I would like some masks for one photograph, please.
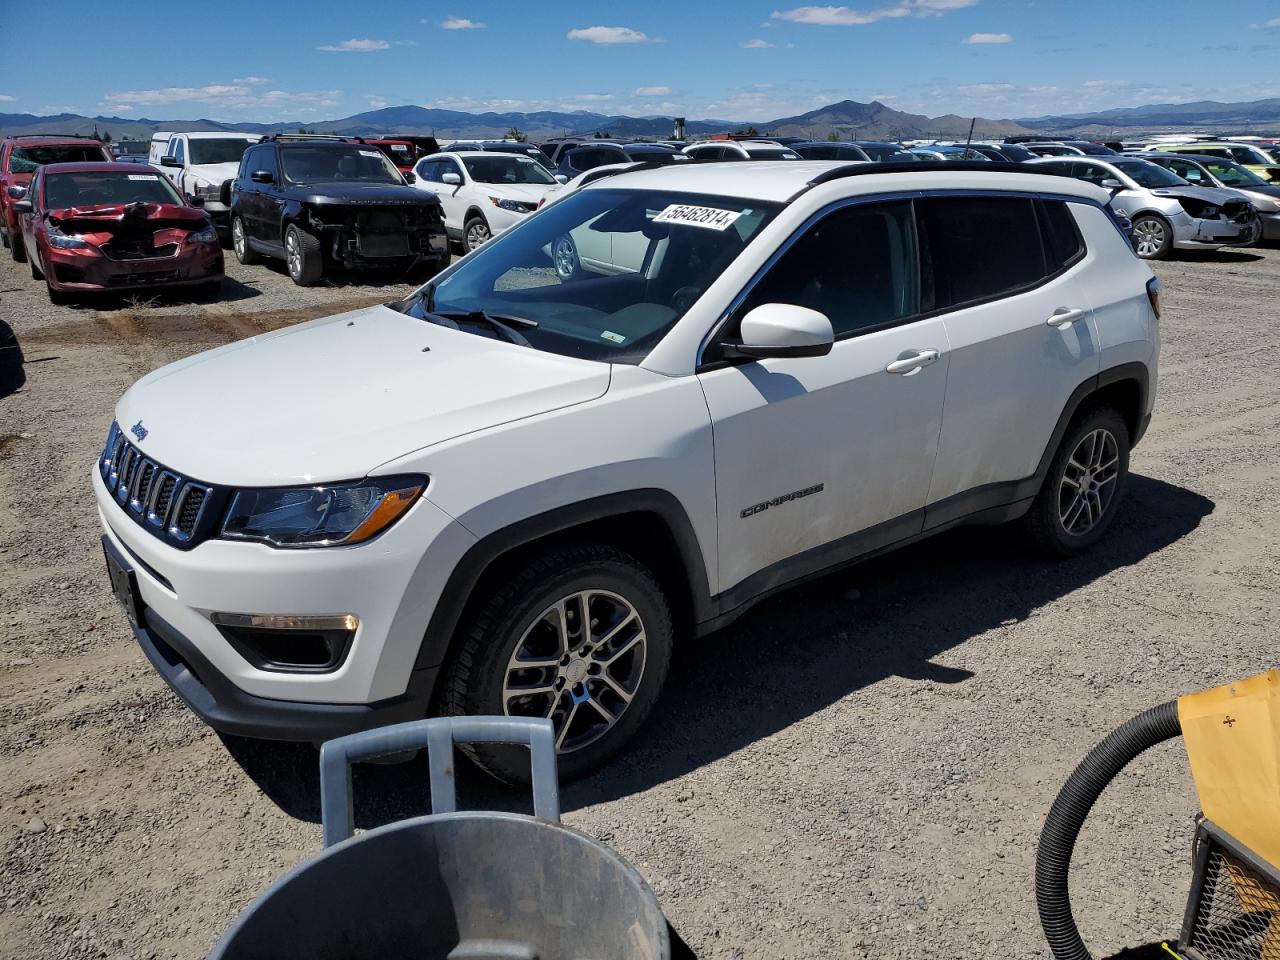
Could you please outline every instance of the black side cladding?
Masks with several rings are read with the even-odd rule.
[[[1092,749],[1067,780],[1051,808],[1042,831],[1037,852],[1035,879],[1037,906],[1043,930],[1055,960],[1091,960],[1091,955],[1081,938],[1072,914],[1068,886],[1070,862],[1078,835],[1093,805],[1109,784],[1132,760],[1151,747],[1180,735],[1181,729],[1175,699],[1145,711],[1123,724]]]

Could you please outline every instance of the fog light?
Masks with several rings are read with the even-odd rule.
[[[222,635],[243,658],[258,669],[276,672],[329,672],[338,668],[344,661],[359,623],[354,614],[322,615],[276,615],[213,613],[209,616]]]
[[[216,613],[209,615],[214,625],[225,626],[289,630],[308,630],[315,631],[334,630],[355,631],[359,623],[358,617],[353,614],[321,615],[284,615]]]

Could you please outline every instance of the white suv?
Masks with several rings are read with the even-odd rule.
[[[787,584],[962,523],[1022,522],[1033,541],[1056,555],[1080,552],[1103,536],[1122,498],[1131,450],[1149,423],[1156,388],[1159,289],[1106,208],[1107,192],[1070,178],[949,163],[882,167],[806,161],[783,164],[704,164],[627,172],[587,185],[450,267],[406,300],[307,323],[194,356],[146,375],[120,399],[102,457],[92,472],[111,578],[150,660],[194,712],[229,734],[310,741],[434,712],[552,717],[566,777],[597,767],[635,733],[659,697],[675,641],[712,632]],[[585,229],[629,248],[642,237],[647,249],[638,270],[597,270],[584,262],[566,279],[552,258],[557,240]],[[524,776],[519,758],[481,746],[478,762],[504,779]]]
[[[526,156],[495,151],[461,151],[440,153],[423,158],[415,165],[416,187],[436,193],[443,207],[446,229],[451,239],[460,241],[467,251],[473,250],[522,220],[537,209],[549,192],[561,185],[542,164]]]

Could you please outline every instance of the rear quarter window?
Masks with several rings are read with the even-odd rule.
[[[1038,200],[1036,204],[1042,231],[1045,256],[1045,266],[1048,274],[1053,274],[1079,261],[1085,254],[1085,245],[1074,217],[1067,202],[1058,200]]]
[[[1038,284],[1052,271],[1047,269],[1040,228],[1033,201],[1026,197],[927,197],[920,205],[920,219],[929,252],[935,309],[947,309],[998,298]]]

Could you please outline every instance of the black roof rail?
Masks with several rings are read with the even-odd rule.
[[[1011,162],[989,161],[931,161],[875,162],[853,162],[821,173],[809,181],[809,186],[815,186],[835,180],[855,176],[900,173],[943,172],[979,172],[1033,174],[1063,176],[1069,175],[1042,165]]]
[[[10,135],[9,139],[19,140],[22,139],[63,139],[94,140],[95,138],[91,134],[61,133],[29,133],[25,134]]]
[[[347,136],[335,134],[291,134],[282,133],[278,134],[267,134],[261,137],[259,143],[274,141],[305,141],[312,140],[363,143],[367,142],[363,137],[355,136]]]

